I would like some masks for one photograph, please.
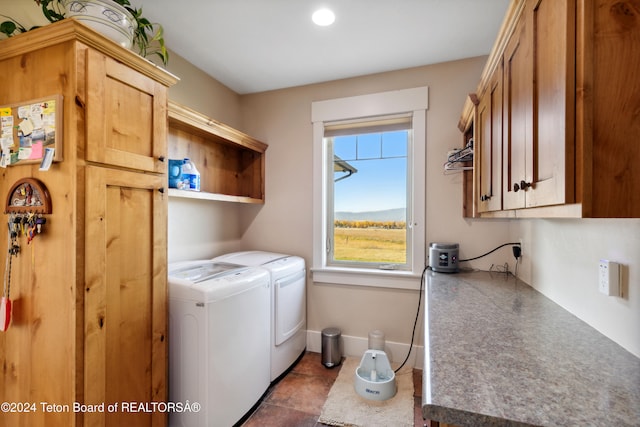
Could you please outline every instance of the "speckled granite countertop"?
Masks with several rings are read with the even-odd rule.
[[[640,359],[630,353],[529,286],[509,275],[484,272],[449,274],[431,272],[427,273],[425,313],[425,359],[422,412],[425,418],[459,426],[640,426]]]

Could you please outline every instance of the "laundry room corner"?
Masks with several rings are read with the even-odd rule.
[[[429,85],[429,108],[427,112],[427,194],[426,241],[455,241],[461,243],[461,256],[478,253],[501,243],[509,235],[505,222],[469,221],[462,218],[462,180],[454,175],[443,175],[442,165],[447,151],[460,145],[460,136],[455,126],[442,126],[441,123],[458,122],[460,105],[473,89],[486,58],[480,57],[464,60],[274,91],[241,96],[241,107],[246,131],[259,136],[269,143],[266,172],[266,204],[243,225],[242,247],[259,248],[295,254],[304,257],[310,265],[313,255],[313,169],[313,133],[311,115],[312,102]],[[388,343],[398,343],[401,350],[394,351],[393,357],[402,358],[410,343],[419,295],[417,285],[414,290],[387,289],[370,286],[356,286],[322,283],[309,280],[307,302],[308,348],[319,352],[320,332],[327,327],[340,327],[345,341],[345,355],[361,356],[368,332],[374,329],[385,330]],[[416,332],[416,346],[423,346],[422,337]]]

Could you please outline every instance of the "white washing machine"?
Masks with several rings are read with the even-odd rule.
[[[271,380],[273,381],[285,372],[298,358],[305,351],[306,344],[306,272],[304,259],[297,256],[261,251],[245,251],[227,254],[214,259],[215,261],[233,264],[240,266],[259,266],[269,271],[271,275],[271,286],[272,290],[271,301],[272,312],[271,323]]]
[[[271,293],[270,274],[262,268],[245,267],[205,260],[169,264],[169,402],[197,402],[202,406],[199,412],[169,413],[169,423],[170,427],[230,427],[239,421],[259,400],[270,385],[270,305]]]

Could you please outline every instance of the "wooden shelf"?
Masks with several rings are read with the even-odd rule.
[[[201,175],[201,192],[196,192],[173,189],[169,191],[169,196],[205,200],[212,200],[243,203],[263,204],[265,199],[264,185],[265,167],[265,152],[268,145],[231,127],[169,100],[169,124],[168,153],[170,158],[175,159],[189,158],[196,166]]]
[[[181,198],[211,201],[218,201],[242,203],[257,204],[263,204],[265,200],[248,197],[228,195],[213,193],[182,190],[171,188],[168,194],[170,198]]]

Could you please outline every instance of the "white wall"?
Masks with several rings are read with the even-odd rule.
[[[216,201],[208,201],[180,198],[170,198],[168,214],[168,258],[169,262],[200,259],[208,259],[221,254],[241,250],[241,239],[242,231],[239,218],[239,205]]]
[[[0,14],[11,17],[26,29],[39,25],[47,25],[49,22],[43,14],[40,7],[32,0],[0,0]],[[0,22],[7,20],[4,16],[0,16]],[[0,39],[4,38],[4,34],[0,35]]]
[[[524,220],[511,222],[510,234],[512,239],[523,238],[523,262],[519,274],[524,281],[640,358],[640,219]],[[598,293],[598,262],[601,258],[622,263],[624,298],[610,297]]]

